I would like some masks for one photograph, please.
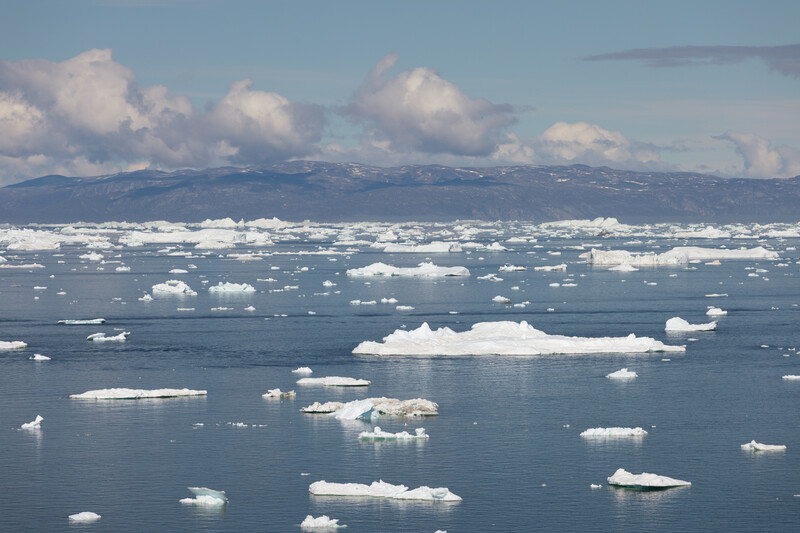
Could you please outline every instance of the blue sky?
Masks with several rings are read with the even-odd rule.
[[[453,165],[560,164],[580,163],[643,170],[690,170],[740,177],[788,177],[800,174],[800,3],[795,1],[751,2],[517,2],[423,1],[389,2],[153,0],[14,1],[3,2],[0,36],[0,185],[48,173],[95,174],[145,167],[169,169],[227,164],[250,165],[295,158],[361,162],[383,165],[433,162]]]

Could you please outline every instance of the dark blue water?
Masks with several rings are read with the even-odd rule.
[[[588,268],[569,247],[581,240],[539,240],[543,248],[515,244],[516,252],[456,254],[385,254],[366,248],[349,256],[271,255],[254,262],[232,261],[213,255],[188,259],[161,255],[152,247],[105,252],[132,267],[128,274],[77,258],[87,250],[68,246],[57,252],[19,252],[20,262],[40,262],[44,270],[0,272],[0,340],[24,340],[28,349],[0,352],[0,531],[297,531],[306,514],[333,516],[353,531],[541,531],[566,530],[659,531],[668,530],[795,531],[800,511],[800,383],[780,380],[783,374],[799,374],[800,321],[798,272],[796,240],[768,241],[788,267],[768,261],[736,261],[624,273]],[[684,354],[597,355],[530,357],[376,357],[350,354],[362,340],[377,340],[404,325],[414,329],[423,322],[463,330],[487,320],[526,320],[547,333],[586,336],[644,335],[688,347]],[[315,401],[350,400],[373,396],[431,399],[440,405],[440,415],[424,419],[381,419],[378,425],[393,432],[423,426],[431,438],[424,442],[359,443],[357,434],[373,425],[302,414],[298,409]],[[464,499],[455,504],[309,496],[308,484],[322,481],[444,486]],[[441,266],[467,265],[473,275],[466,279],[347,279],[345,270],[379,261],[409,267],[428,257]],[[206,398],[139,401],[75,401],[68,395],[110,387],[207,389]],[[619,466],[635,473],[646,471],[692,481],[692,487],[658,492],[636,492],[608,488],[605,481]],[[372,380],[369,389],[299,388],[291,368],[312,366],[315,376],[340,375]],[[729,310],[715,331],[667,337],[663,325],[672,315],[703,323],[708,304]],[[577,434],[597,426],[643,426],[650,434],[642,440],[586,441]],[[177,501],[190,495],[187,485],[226,491],[231,503],[219,511],[186,506]],[[174,278],[185,280],[199,295],[137,301],[153,284]],[[235,297],[209,294],[202,280],[252,283],[259,292]],[[569,262],[568,272],[496,272],[504,263],[531,266]],[[751,440],[788,446],[786,453],[744,453],[739,446]],[[132,331],[128,343],[86,343],[89,333]],[[378,300],[393,297],[415,309],[397,312],[392,305],[353,306],[349,300]],[[57,326],[58,319],[106,317],[104,326]],[[69,524],[66,516],[82,511],[96,511],[103,519],[87,525]],[[603,376],[624,366],[639,373],[637,380],[618,383]],[[273,388],[297,390],[294,400],[264,400],[260,395]],[[490,302],[497,294],[532,304],[517,309]],[[267,251],[297,252],[317,245],[278,244]],[[42,414],[43,430],[32,432],[15,429]],[[166,274],[191,262],[199,267],[182,276]],[[498,283],[476,279],[491,271],[505,279]],[[53,358],[41,364],[27,359],[36,352]],[[709,241],[704,246],[739,245],[737,241]],[[573,277],[576,287],[548,287]],[[603,245],[634,250],[612,239]],[[769,269],[755,279],[749,267]],[[727,298],[705,298],[706,293],[729,293]],[[661,240],[662,251],[681,243]],[[234,428],[236,421],[265,427]]]

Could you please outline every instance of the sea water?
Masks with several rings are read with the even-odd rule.
[[[574,246],[594,242],[611,249],[662,251],[686,243],[707,247],[755,246],[753,240],[654,239],[648,244],[626,245],[627,238],[551,238],[509,245],[514,251],[429,254],[387,254],[363,245],[337,255],[300,255],[331,242],[280,242],[272,246],[219,251],[189,258],[168,256],[153,245],[100,252],[131,267],[131,272],[114,272],[115,265],[79,259],[87,248],[69,245],[50,252],[2,252],[11,261],[44,264],[45,269],[0,270],[0,340],[27,341],[28,349],[0,352],[0,531],[297,531],[306,514],[332,516],[353,531],[661,531],[665,530],[794,531],[800,514],[800,383],[781,380],[783,374],[800,374],[800,323],[797,239],[767,239],[758,243],[780,252],[780,261],[746,260],[619,272],[586,266]],[[686,353],[619,355],[408,357],[354,356],[355,345],[424,323],[463,332],[478,321],[525,320],[546,333],[582,336],[647,336],[686,347]],[[429,399],[439,404],[439,416],[423,418],[383,418],[370,423],[301,413],[299,409],[316,401],[346,401],[377,396]],[[368,483],[379,480],[409,486],[447,487],[464,500],[458,503],[310,496],[308,484],[317,481]],[[408,267],[426,260],[442,266],[466,266],[472,276],[432,279],[400,278],[348,278],[344,271],[378,262]],[[130,401],[82,401],[69,399],[70,394],[111,387],[205,389],[207,397]],[[605,479],[621,467],[634,473],[650,472],[690,481],[692,487],[648,492],[609,488]],[[708,322],[705,311],[710,304],[728,311],[714,331],[672,335],[664,333],[665,320],[677,315],[693,323]],[[367,388],[302,387],[291,369],[310,365],[314,377],[337,375],[371,380]],[[423,427],[431,438],[401,442],[363,442],[357,436],[376,425],[391,433]],[[586,439],[578,436],[585,428],[641,425],[649,434],[639,439]],[[225,490],[230,503],[219,507],[181,505],[189,486]],[[162,296],[146,303],[137,299],[168,278],[184,280],[198,296]],[[222,281],[252,284],[255,294],[209,294],[207,287]],[[789,447],[782,453],[745,453],[739,446],[752,440]],[[99,330],[111,335],[130,330],[128,342],[94,344],[84,339]],[[96,523],[71,524],[66,517],[85,510],[103,515]],[[298,392],[294,399],[267,400],[260,396],[272,387]],[[63,326],[58,319],[106,318],[104,325]],[[224,256],[232,252],[264,252],[262,261],[235,261]],[[604,376],[625,366],[639,374],[635,380],[619,381]],[[567,272],[534,272],[531,267],[566,262]],[[496,294],[530,304],[522,308],[491,302]],[[41,431],[18,430],[38,414],[44,417]],[[402,311],[379,300],[393,297],[414,310]],[[497,272],[506,263],[530,267],[525,272]],[[29,361],[34,352],[53,358],[48,362]],[[495,272],[502,283],[476,279]],[[186,275],[166,272],[196,264]],[[374,305],[349,305],[355,299],[380,302]]]

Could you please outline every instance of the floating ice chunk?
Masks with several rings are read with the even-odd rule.
[[[172,294],[193,295],[198,294],[190,288],[189,285],[184,282],[177,280],[169,280],[165,282],[151,286],[153,294]]]
[[[796,380],[800,380],[800,375],[785,375],[781,377],[784,380],[792,380],[790,381]]]
[[[308,529],[321,528],[325,529],[342,528],[348,527],[345,525],[339,525],[339,519],[332,519],[326,515],[321,516],[316,518],[311,515],[307,515],[306,517],[300,525],[301,529]]]
[[[246,283],[239,284],[227,282],[219,282],[218,285],[209,287],[208,290],[211,293],[250,293],[255,292],[255,288],[251,285]]]
[[[556,265],[547,265],[534,267],[534,271],[566,271],[567,267],[567,264],[563,263]]]
[[[726,293],[713,293],[709,294],[705,294],[705,297],[713,298],[714,297],[726,297],[729,295]]]
[[[20,429],[25,430],[36,430],[41,429],[41,422],[43,421],[43,417],[41,415],[37,415],[35,420],[21,425]]]
[[[580,434],[581,437],[590,438],[608,438],[631,437],[643,437],[647,435],[647,431],[640,427],[631,428],[629,427],[600,427],[596,428],[591,428],[584,431]]]
[[[741,445],[741,449],[743,450],[755,452],[768,451],[785,451],[787,447],[784,445],[771,445],[759,443],[753,440],[746,444]]]
[[[187,487],[195,496],[195,498],[184,498],[178,501],[183,504],[197,505],[214,506],[220,506],[228,503],[228,499],[224,491],[217,491],[203,487]]]
[[[602,485],[596,484],[590,484],[590,488],[593,489],[598,489],[602,488]]]
[[[526,271],[528,267],[522,266],[518,266],[510,264],[506,264],[500,267],[499,266],[499,271],[502,272],[507,272]]]
[[[607,478],[608,484],[616,486],[638,489],[663,489],[684,486],[691,486],[690,482],[685,481],[649,473],[633,474],[621,468],[620,467],[612,476]]]
[[[421,398],[405,400],[401,400],[393,398],[377,397],[378,398],[367,398],[372,404],[380,415],[405,417],[428,416],[434,416],[438,414],[438,405],[434,402]],[[344,408],[352,401],[347,403],[337,402],[328,402],[323,404],[315,402],[311,405],[300,409],[302,413],[317,414],[334,413]]]
[[[69,515],[69,521],[74,522],[91,522],[100,519],[102,516],[93,512],[84,511],[73,515]]]
[[[380,302],[383,304],[395,304],[399,301],[395,298],[381,298]]]
[[[303,374],[312,374],[313,372],[311,368],[307,367],[299,367],[293,370],[292,369],[292,373]]]
[[[498,295],[493,298],[492,299],[493,302],[506,304],[510,304],[511,302],[512,301],[508,298],[500,295]]]
[[[254,306],[250,305],[242,309],[245,311],[252,312],[256,310],[256,309]]]
[[[329,280],[325,280],[323,283],[323,286],[327,287],[331,287],[336,286],[336,283],[333,282]]]
[[[51,360],[51,358],[47,356],[40,354],[37,353],[32,356],[28,358],[31,360],[38,361],[46,361]]]
[[[167,273],[172,274],[184,274],[188,273],[188,270],[175,268],[171,270]]]
[[[497,276],[493,273],[490,273],[483,276],[480,276],[476,278],[479,280],[486,280],[494,282],[500,282],[504,279]]]
[[[346,271],[346,276],[357,277],[376,277],[385,276],[408,277],[437,277],[470,276],[469,270],[464,267],[441,267],[429,262],[422,262],[415,268],[406,268],[396,267],[378,262],[362,268],[350,269]]]
[[[631,265],[627,262],[623,262],[615,266],[610,267],[609,270],[611,271],[630,272],[637,271],[640,270]]]
[[[20,341],[0,341],[0,350],[23,349],[27,347],[27,343]]]
[[[116,273],[117,272],[129,272],[131,271],[131,267],[127,266],[119,266],[115,268]]]
[[[73,399],[95,399],[118,400],[133,400],[157,398],[170,398],[194,396],[203,396],[207,395],[207,390],[193,390],[185,388],[181,389],[155,389],[151,390],[122,388],[113,388],[109,389],[92,390],[79,394],[69,395]]]
[[[572,337],[548,334],[532,327],[526,322],[501,321],[475,323],[469,331],[458,333],[446,327],[433,331],[426,322],[414,330],[407,331],[400,329],[385,337],[382,342],[364,341],[353,350],[353,354],[394,355],[526,355],[664,352],[684,352],[685,346],[670,346],[649,337],[636,337],[633,333],[626,337]]]
[[[389,244],[383,247],[384,252],[389,253],[439,253],[462,252],[461,244],[450,242],[435,241],[430,243],[421,245],[395,244]]]
[[[410,490],[405,485],[393,485],[380,480],[369,485],[354,483],[331,483],[324,481],[313,482],[309,487],[309,492],[314,495],[337,496],[360,496],[408,500],[445,501],[461,501],[462,498],[452,493],[446,488],[432,488],[425,486]]]
[[[758,247],[750,249],[718,249],[695,247],[676,247],[669,251],[660,254],[650,253],[635,254],[625,250],[608,250],[608,251],[593,249],[581,255],[589,265],[609,266],[625,263],[636,266],[684,265],[693,260],[734,259],[778,259],[779,255],[762,247]]]
[[[679,317],[674,317],[666,321],[665,331],[670,332],[677,332],[700,331],[708,331],[716,329],[717,322],[713,321],[708,323],[698,324],[691,324],[685,320]]]
[[[56,323],[63,325],[90,325],[103,324],[107,321],[103,318],[96,318],[94,319],[72,319],[60,320]]]
[[[626,367],[619,370],[608,374],[605,376],[610,379],[633,379],[638,377],[637,373],[633,371],[629,371]]]
[[[383,432],[379,426],[375,426],[372,432],[368,431],[359,433],[359,440],[366,440],[380,441],[385,440],[401,440],[424,439],[430,438],[426,433],[424,428],[416,428],[414,434],[411,434],[406,431],[395,433],[387,432]]]
[[[79,255],[79,258],[84,259],[86,259],[92,261],[99,261],[105,257],[101,254],[96,252],[91,252],[91,253]]]
[[[283,391],[279,388],[271,389],[266,393],[261,396],[264,398],[293,398],[297,395],[294,390],[287,391]]]
[[[349,420],[363,419],[368,420],[378,416],[374,404],[368,399],[363,400],[356,400],[345,404],[339,409],[332,414],[336,419]]]
[[[100,342],[122,342],[126,341],[131,332],[122,332],[117,335],[108,337],[103,332],[99,332],[87,336],[87,341]]]
[[[348,377],[330,376],[314,378],[302,378],[297,381],[297,385],[312,385],[335,386],[347,387],[352,386],[366,386],[370,385],[370,381],[367,380]]]
[[[153,299],[153,298],[150,294],[146,293],[141,297],[137,299],[140,301],[152,301]]]
[[[721,309],[716,307],[711,307],[707,310],[706,315],[709,316],[723,316],[727,315],[727,311]]]
[[[410,311],[415,309],[415,307],[406,305],[397,305],[395,308],[396,310],[401,311]]]

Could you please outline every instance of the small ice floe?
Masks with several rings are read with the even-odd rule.
[[[307,367],[299,367],[293,370],[292,369],[292,373],[301,374],[312,374],[313,372],[311,368]]]
[[[178,501],[183,504],[211,506],[221,506],[227,504],[228,500],[225,491],[218,491],[202,487],[187,487],[195,496],[194,498],[184,498]]]
[[[348,303],[351,305],[376,305],[378,301],[374,300],[368,301],[364,301],[357,299],[353,300],[352,300]]]
[[[395,433],[382,431],[379,426],[375,426],[372,432],[368,431],[359,433],[359,440],[370,440],[374,441],[395,440],[428,439],[429,435],[425,433],[425,428],[416,428],[414,434],[411,434],[406,431]]]
[[[800,380],[800,375],[785,375],[781,377],[784,380],[788,380],[792,381],[796,380]]]
[[[70,399],[96,399],[119,400],[132,400],[162,398],[171,398],[197,396],[203,396],[207,395],[207,390],[193,390],[185,388],[181,389],[155,389],[151,390],[122,388],[112,388],[110,389],[91,390],[80,394],[74,394],[70,395]]]
[[[127,266],[119,266],[115,268],[116,273],[117,272],[129,272],[131,271],[131,267]]]
[[[636,438],[645,436],[649,433],[641,427],[630,428],[630,427],[599,427],[588,429],[579,434],[580,436],[586,438],[621,438],[632,437]]]
[[[410,311],[416,309],[412,306],[404,305],[398,305],[394,308],[399,311]]]
[[[325,515],[320,516],[315,518],[311,515],[307,515],[306,517],[300,525],[301,529],[318,529],[316,528],[325,529],[344,528],[348,526],[339,523],[339,519],[333,519]]]
[[[612,476],[607,478],[608,483],[615,486],[643,490],[654,490],[671,488],[685,486],[691,486],[690,482],[649,473],[633,474],[621,468],[620,467]]]
[[[352,277],[380,277],[384,276],[401,277],[439,277],[470,276],[469,269],[460,266],[454,267],[441,267],[429,262],[423,262],[414,268],[402,268],[378,262],[362,268],[350,269],[346,271],[346,275]]]
[[[101,515],[93,512],[85,511],[73,515],[69,515],[68,519],[72,522],[83,522],[81,523],[91,522],[100,519]]]
[[[124,332],[124,331],[114,336],[106,336],[106,334],[102,332],[95,333],[87,336],[86,340],[96,342],[122,342],[126,341],[131,332]]]
[[[391,244],[384,246],[384,252],[389,253],[453,253],[462,252],[462,248],[459,243],[453,242],[434,241],[429,243],[420,245],[408,244]]]
[[[741,449],[746,451],[757,452],[766,452],[785,451],[787,447],[784,445],[772,445],[759,443],[753,440],[751,442],[741,445]]]
[[[218,285],[209,287],[207,292],[214,293],[251,293],[255,292],[255,288],[251,285],[246,283],[239,284],[228,282],[219,282]]]
[[[261,396],[264,398],[293,398],[297,395],[294,390],[287,391],[283,391],[279,388],[271,389],[266,393]]]
[[[41,415],[37,415],[35,419],[31,422],[25,423],[20,426],[20,429],[25,430],[36,430],[41,429],[41,422],[43,421],[43,417]]]
[[[498,295],[494,297],[493,296],[492,301],[496,303],[509,304],[512,302],[509,298],[499,295]]]
[[[34,285],[33,290],[45,290],[48,288],[45,286],[35,286]]]
[[[438,414],[438,404],[429,400],[420,398],[405,400],[401,400],[393,398],[380,397],[344,403],[335,401],[324,403],[316,402],[299,410],[308,414],[326,414],[335,413],[346,408],[351,412],[361,409],[363,414],[365,408],[369,407],[365,404],[359,404],[356,409],[351,408],[352,403],[369,401],[380,416],[388,416],[410,417],[425,416],[433,416]]]
[[[726,297],[729,295],[726,293],[712,293],[708,294],[705,294],[705,297],[711,298],[722,297]]]
[[[139,301],[152,301],[153,299],[153,298],[149,293],[145,293],[142,297],[138,298]]]
[[[320,385],[327,386],[350,387],[358,387],[370,385],[370,381],[367,380],[348,377],[330,376],[315,378],[302,378],[295,382],[299,385]]]
[[[509,272],[526,271],[528,267],[522,266],[518,266],[510,264],[509,265],[508,263],[498,268],[500,272]]]
[[[557,282],[554,282],[547,285],[550,287],[554,287],[554,288],[562,286],[561,285],[561,284]]]
[[[325,287],[333,287],[337,284],[329,280],[326,280],[321,284]]]
[[[167,273],[172,274],[187,274],[188,272],[188,270],[176,268],[174,269],[172,269]]]
[[[391,297],[392,298],[381,298],[380,303],[385,304],[395,304],[399,301],[395,298]]]
[[[256,309],[254,306],[250,305],[242,309],[245,311],[252,312],[256,310]]]
[[[602,488],[602,485],[596,484],[590,484],[590,488],[593,489],[598,489]]]
[[[613,379],[633,379],[638,377],[638,374],[633,371],[629,371],[626,367],[619,370],[608,374],[607,373],[606,378]]]
[[[691,324],[685,320],[679,317],[674,317],[666,321],[665,331],[670,332],[708,331],[716,329],[717,322],[713,321],[708,323],[698,324]]]
[[[352,496],[371,497],[406,500],[447,501],[453,502],[462,500],[462,498],[452,493],[446,487],[434,488],[422,486],[412,490],[403,485],[394,485],[381,481],[374,482],[370,485],[354,483],[330,483],[323,480],[312,483],[309,487],[309,492],[314,495],[329,496]]]
[[[56,324],[65,325],[94,325],[103,324],[107,321],[103,318],[96,318],[94,319],[71,319],[59,320]]]
[[[489,273],[489,274],[482,276],[477,277],[476,279],[481,280],[486,280],[494,282],[500,282],[504,279],[497,276],[493,273]]]
[[[607,270],[613,271],[626,272],[632,272],[640,270],[626,262],[624,262],[611,267]]]
[[[27,347],[27,343],[20,341],[0,341],[0,350],[23,349]]]
[[[153,294],[182,295],[189,295],[193,296],[198,294],[188,286],[189,285],[182,281],[176,280],[170,280],[159,284],[153,285],[151,290]]]
[[[31,360],[38,361],[47,361],[51,360],[51,358],[47,356],[40,354],[37,353],[32,356],[28,358]]]
[[[209,309],[216,312],[221,311],[227,311],[234,310],[234,308],[230,307],[213,307]]]
[[[534,271],[566,271],[567,267],[567,264],[563,263],[556,265],[547,265],[534,267]]]
[[[379,417],[380,415],[375,408],[374,404],[368,399],[358,400],[345,403],[342,407],[332,414],[333,417],[342,420],[370,420]]]
[[[706,313],[707,316],[723,316],[727,315],[727,311],[720,308],[715,307],[711,306],[713,307],[709,307]]]

